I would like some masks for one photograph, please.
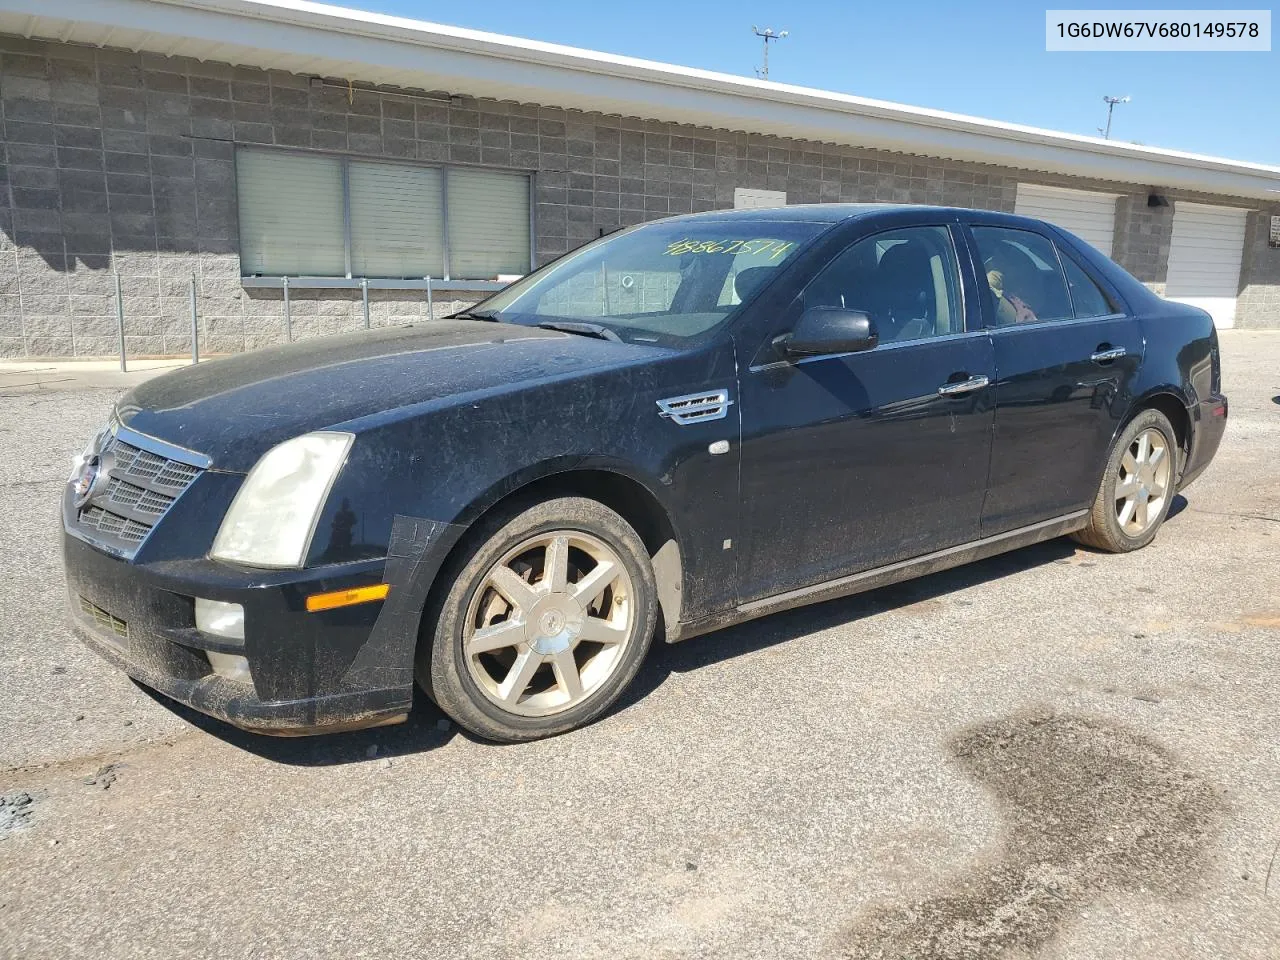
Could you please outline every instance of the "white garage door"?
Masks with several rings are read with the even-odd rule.
[[[783,206],[787,205],[787,195],[785,191],[777,191],[736,187],[734,194],[734,208],[741,209],[770,208]]]
[[[1018,183],[1015,213],[1048,221],[1085,240],[1107,256],[1111,255],[1115,223],[1116,195],[1024,183]]]
[[[1209,311],[1219,329],[1234,326],[1240,269],[1242,258],[1247,210],[1176,201],[1165,294],[1168,298],[1193,305]]]

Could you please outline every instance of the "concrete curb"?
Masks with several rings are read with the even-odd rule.
[[[12,360],[0,361],[0,397],[39,392],[61,392],[94,389],[127,388],[165,372],[190,365],[190,359],[130,360],[128,372],[121,372],[117,360],[48,361]]]

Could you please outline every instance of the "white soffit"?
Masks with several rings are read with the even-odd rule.
[[[1136,184],[1280,201],[1280,168],[1097,139],[857,97],[297,0],[0,0],[0,32],[290,71],[296,73],[523,102],[977,162]]]

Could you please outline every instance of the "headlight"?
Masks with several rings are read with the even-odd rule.
[[[287,441],[269,450],[252,469],[236,496],[221,525],[210,553],[212,557],[253,566],[281,568],[302,567],[321,508],[354,439],[351,433],[315,432]]]

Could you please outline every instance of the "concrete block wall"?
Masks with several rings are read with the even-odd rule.
[[[1167,267],[1171,242],[1174,209],[1173,205],[1148,207],[1149,190],[1135,193],[1126,193],[1117,199],[1116,224],[1112,254],[1114,260],[1156,292],[1162,295],[1167,278]]]
[[[404,99],[383,110],[383,97],[366,93],[347,103],[345,90],[312,91],[307,78],[215,64],[0,36],[0,107],[3,111],[0,169],[0,356],[113,356],[119,351],[114,273],[119,275],[129,356],[181,355],[190,352],[190,282],[196,278],[201,348],[204,353],[235,352],[284,340],[283,296],[279,291],[244,289],[240,281],[233,142],[286,144],[390,156],[438,156],[443,146],[432,142],[421,153],[402,144]],[[359,290],[293,291],[290,308],[294,339],[360,328],[365,318]],[[370,291],[370,320],[373,325],[401,323],[426,316],[425,292]],[[436,316],[455,310],[477,297],[440,290],[434,298]]]
[[[732,206],[735,187],[785,190],[790,203],[882,200],[1013,210],[1018,179],[1115,192],[1117,185],[907,155],[424,91],[374,90],[275,71],[0,36],[0,356],[111,356],[117,351],[113,271],[121,276],[128,352],[133,356],[188,353],[190,346],[189,282],[196,277],[203,349],[207,353],[238,351],[284,340],[282,294],[241,286],[234,160],[236,144],[281,146],[426,162],[490,165],[534,174],[535,256],[542,263],[608,231],[648,219]],[[1162,282],[1171,212],[1145,208],[1146,187],[1127,189],[1117,230],[1117,259],[1149,283]],[[363,311],[359,290],[293,291],[290,298],[295,338],[362,327]],[[371,324],[399,323],[426,316],[425,292],[370,291]],[[1276,283],[1273,262],[1250,247],[1249,317],[1280,324],[1271,305]],[[437,291],[436,316],[478,297]]]
[[[1242,265],[1240,286],[1241,290],[1237,306],[1236,325],[1240,327],[1267,328],[1280,328],[1280,247],[1271,247],[1268,242],[1271,216],[1280,216],[1280,203],[1265,206],[1249,215],[1246,226],[1245,252]]]

